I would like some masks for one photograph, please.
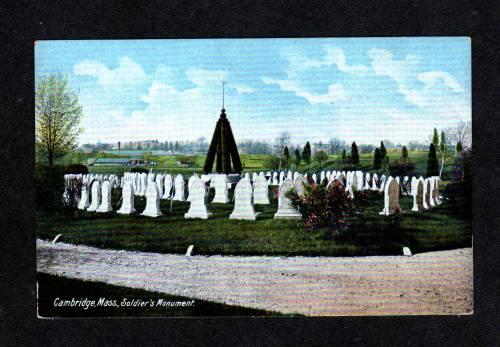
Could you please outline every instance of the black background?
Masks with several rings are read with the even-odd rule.
[[[459,2],[455,1],[304,1],[198,1],[190,3],[183,1],[43,1],[0,2],[0,36],[2,43],[0,51],[0,133],[0,345],[163,345],[179,344],[200,345],[385,345],[414,346],[418,345],[499,346],[500,286],[499,238],[500,230],[500,145],[496,135],[500,133],[498,100],[500,95],[499,75],[500,56],[497,38],[500,19],[500,5],[494,1]],[[35,263],[35,222],[33,178],[34,166],[34,41],[44,39],[112,39],[187,38],[399,36],[470,36],[472,40],[474,183],[473,239],[474,255],[474,314],[469,316],[282,318],[92,319],[41,320],[36,318]]]

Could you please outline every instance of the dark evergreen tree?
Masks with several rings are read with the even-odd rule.
[[[355,141],[354,143],[353,141],[351,148],[351,162],[354,164],[359,164],[359,157],[358,148]]]
[[[427,177],[436,176],[440,175],[439,174],[438,159],[437,161],[436,148],[435,146],[432,142],[429,147],[428,159],[427,166],[427,174],[426,172]]]
[[[297,149],[299,148],[295,149],[295,165],[298,166],[299,166],[301,161],[301,157],[299,149]]]
[[[432,143],[435,145],[433,146],[438,146],[439,142],[439,137],[438,132],[436,128],[434,128],[434,131]]]
[[[308,141],[304,147],[302,154],[302,155],[301,159],[308,165],[310,164],[311,158],[311,149],[309,141]]]
[[[380,157],[381,161],[384,160],[387,154],[387,151],[384,145],[383,141],[381,141],[381,145],[379,151],[380,153]]]
[[[342,161],[345,162],[346,160],[346,151],[347,150],[343,149],[342,154]]]
[[[403,161],[407,161],[408,159],[408,151],[406,147],[407,146],[403,146],[402,149],[402,159]]]
[[[376,148],[374,152],[374,158],[373,165],[375,169],[380,169],[382,165],[382,159],[381,155],[380,150],[379,148]]]
[[[283,153],[283,158],[285,167],[288,167],[289,162],[290,158],[290,155],[289,150],[287,146],[285,146]]]
[[[462,152],[463,150],[462,143],[460,142],[459,141],[456,145],[456,151],[458,154]]]

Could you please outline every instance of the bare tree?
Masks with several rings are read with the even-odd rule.
[[[346,143],[345,141],[338,138],[330,138],[329,142],[330,148],[331,153],[334,154],[341,151],[342,150],[346,147]]]
[[[459,121],[456,126],[444,129],[445,134],[448,141],[448,144],[456,146],[459,141],[463,147],[470,147],[471,145],[472,126],[470,121]]]
[[[281,133],[279,137],[275,139],[277,150],[278,148],[280,161],[279,164],[279,170],[281,170],[283,154],[284,148],[290,144],[291,139],[291,135],[290,133],[285,131]]]

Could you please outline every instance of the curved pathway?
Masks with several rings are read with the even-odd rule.
[[[113,250],[37,240],[37,271],[82,280],[89,280],[229,304],[288,313],[297,313],[316,316],[334,315],[457,314],[472,313],[472,248],[418,254],[411,257],[399,256],[347,257],[278,257],[256,256],[189,256]]]

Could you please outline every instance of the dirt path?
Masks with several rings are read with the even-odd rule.
[[[52,244],[46,241],[37,240],[37,271],[77,279],[90,280],[230,304],[289,313],[297,313],[316,316],[327,315],[459,314],[470,313],[472,309],[472,248],[425,253],[412,256],[336,257],[288,257],[200,256],[186,257],[178,255],[110,250],[60,243]]]

